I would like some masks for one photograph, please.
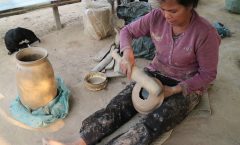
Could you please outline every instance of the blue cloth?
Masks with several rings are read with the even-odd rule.
[[[25,124],[34,128],[39,128],[44,127],[54,122],[59,119],[65,118],[67,116],[69,109],[69,99],[70,91],[65,85],[62,79],[61,78],[57,78],[58,90],[58,96],[57,96],[51,101],[46,105],[42,107],[35,110],[31,110],[31,109],[25,107],[21,102],[19,96],[16,97],[16,100],[13,101],[10,106],[10,111],[15,119]]]
[[[213,25],[217,31],[218,33],[221,37],[221,38],[230,37],[231,35],[231,33],[229,29],[221,23],[219,22],[214,22]]]
[[[135,2],[126,3],[118,6],[117,9],[117,13],[118,17],[125,20],[125,24],[128,24],[138,19],[151,11],[152,9],[150,4],[146,2],[139,1],[135,1]],[[134,56],[137,58],[144,58],[150,60],[151,60],[154,58],[155,54],[155,47],[152,41],[151,37],[145,36],[144,36],[137,39],[133,39],[132,45],[134,53]]]

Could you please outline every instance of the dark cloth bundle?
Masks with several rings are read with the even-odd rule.
[[[134,1],[136,2],[132,2],[120,5],[117,8],[117,13],[118,17],[125,20],[125,23],[126,25],[138,19],[151,11],[152,9],[149,3],[140,1]],[[145,36],[137,39],[133,39],[132,45],[134,52],[135,57],[138,58],[144,58],[150,60],[151,60],[154,58],[155,54],[155,47],[150,36]]]
[[[7,53],[10,55],[15,52],[19,50],[20,49],[28,47],[28,45],[29,45],[37,41],[41,42],[40,41],[40,39],[35,35],[33,31],[30,30],[25,28],[17,27],[18,28],[11,29],[7,31],[4,38],[6,47],[7,48],[9,52]]]

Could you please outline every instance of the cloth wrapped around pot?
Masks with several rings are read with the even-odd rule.
[[[39,128],[47,126],[52,123],[58,120],[58,119],[62,119],[66,117],[68,113],[69,109],[69,101],[70,91],[66,86],[61,78],[57,78],[58,90],[58,95],[51,101],[46,105],[37,109],[33,110],[30,109],[23,105],[20,100],[19,96],[17,96],[15,100],[11,103],[10,107],[10,111],[15,119],[31,127],[35,128]]]

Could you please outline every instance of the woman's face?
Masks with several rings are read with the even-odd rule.
[[[191,11],[192,7],[186,7],[178,3],[177,0],[165,0],[165,1],[160,3],[160,8],[166,19],[169,24],[173,26],[184,26],[187,22],[188,24],[191,16]]]

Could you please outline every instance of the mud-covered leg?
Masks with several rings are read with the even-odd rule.
[[[143,124],[147,127],[151,136],[153,140],[152,141],[157,137],[163,133],[168,131],[173,128],[182,121],[184,120],[184,119],[200,101],[200,96],[196,95],[186,96],[184,96],[180,93],[172,96],[171,96],[165,100],[161,106],[153,112],[149,114],[142,120]]]
[[[115,138],[110,141],[107,145],[147,145],[151,143],[152,141],[163,133],[173,128],[183,120],[194,107],[198,104],[199,100],[199,96],[188,96],[186,97],[181,94],[177,94],[172,96],[165,100],[161,106],[152,113],[149,114],[143,117],[145,118],[139,121],[141,122],[130,128],[130,130]]]
[[[139,123],[129,129],[128,131],[114,138],[109,142],[105,145],[148,145],[150,143],[151,139],[151,137],[147,128],[143,123]]]
[[[115,97],[111,100],[111,101],[107,106],[107,107],[96,112],[87,118],[83,121],[82,126],[80,130],[80,134],[87,144],[94,144],[99,141],[104,137],[110,134],[117,129],[131,118],[137,113],[133,106],[131,98],[132,90],[134,86],[134,83],[132,83],[129,85]]]

